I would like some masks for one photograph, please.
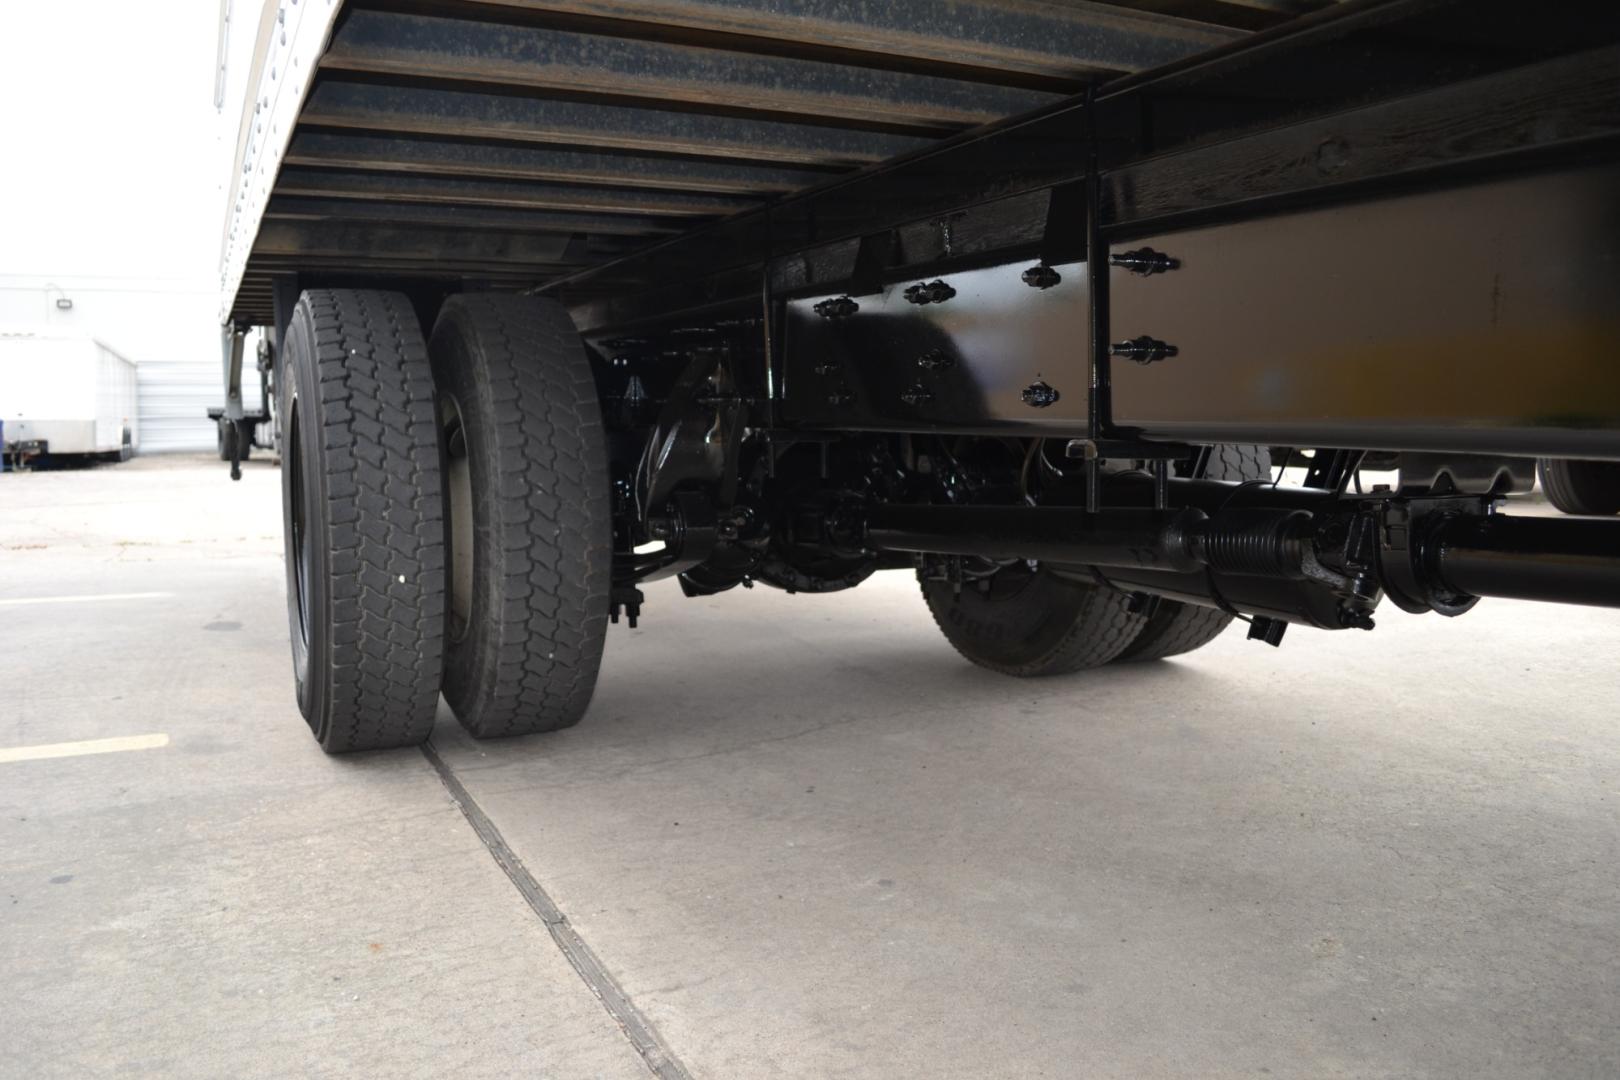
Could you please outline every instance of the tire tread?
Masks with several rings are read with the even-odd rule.
[[[323,475],[319,486],[325,501],[325,538],[330,559],[327,586],[331,609],[326,716],[312,720],[324,748],[332,753],[420,744],[432,731],[442,669],[444,573],[443,513],[433,387],[425,345],[411,304],[401,294],[366,290],[314,290],[303,296],[313,328]]]
[[[1141,630],[1143,617],[1128,610],[1129,597],[1117,591],[1096,586],[1080,586],[1082,599],[1064,636],[1042,653],[1017,662],[1000,661],[986,655],[952,623],[950,612],[955,592],[948,583],[923,580],[919,583],[930,613],[941,633],[960,655],[979,666],[1004,674],[1021,677],[1034,677],[1067,674],[1106,664],[1131,644]]]
[[[436,370],[441,387],[458,376],[446,370],[440,334],[462,333],[482,414],[492,425],[496,453],[490,455],[490,521],[477,523],[494,540],[493,581],[473,583],[489,599],[483,628],[488,637],[481,656],[461,656],[457,642],[449,644],[445,694],[460,722],[477,738],[539,733],[571,726],[581,720],[593,695],[605,639],[611,570],[611,541],[606,450],[597,389],[588,359],[568,312],[553,301],[509,295],[461,295],[448,301],[433,335]]]
[[[1611,515],[1620,511],[1620,463],[1543,458],[1537,461],[1537,471],[1545,496],[1554,507],[1564,513],[1574,515]]]

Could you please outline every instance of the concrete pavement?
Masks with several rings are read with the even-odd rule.
[[[1491,601],[1457,622],[1384,610],[1375,634],[1292,631],[1278,651],[1230,635],[1187,659],[1026,683],[973,669],[946,647],[904,575],[884,575],[848,595],[791,597],[761,589],[694,601],[654,586],[642,630],[615,629],[594,709],[578,729],[503,743],[473,743],[442,709],[435,750],[663,1044],[696,1077],[1600,1077],[1620,1072],[1620,613]],[[326,759],[297,717],[286,654],[276,470],[253,461],[233,486],[218,462],[152,459],[94,471],[0,478],[0,748],[163,732],[167,747],[0,765],[0,1075],[648,1076],[648,1065],[568,961],[417,751]]]

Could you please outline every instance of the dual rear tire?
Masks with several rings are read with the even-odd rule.
[[[446,304],[429,346],[407,297],[381,291],[323,290],[303,294],[288,325],[279,390],[286,442],[282,474],[289,619],[299,707],[322,749],[334,753],[418,744],[432,732],[440,691],[474,736],[522,734],[568,726],[582,717],[594,684],[605,634],[610,552],[605,448],[589,363],[565,311],[548,300],[502,296],[458,296]]]
[[[1611,462],[1544,458],[1537,461],[1537,472],[1545,497],[1558,509],[1566,514],[1606,516],[1620,513],[1620,462]]]
[[[606,449],[594,377],[568,313],[554,302],[509,295],[469,295],[450,298],[439,317],[431,341],[451,518],[449,600],[443,694],[461,723],[477,738],[553,731],[579,722],[592,696],[605,640],[611,572],[611,530]]]

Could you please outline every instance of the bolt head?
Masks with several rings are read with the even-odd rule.
[[[1021,275],[1021,280],[1031,287],[1043,290],[1053,287],[1061,281],[1061,275],[1053,268],[1044,264],[1040,264],[1024,270]]]
[[[905,289],[903,295],[908,302],[920,305],[942,303],[956,295],[956,290],[946,282],[936,279],[935,281],[915,284]]]
[[[1060,400],[1060,391],[1043,381],[1037,381],[1024,389],[1020,396],[1022,401],[1029,406],[1037,408],[1046,408]]]
[[[1180,268],[1180,260],[1150,247],[1144,247],[1120,253],[1114,253],[1109,256],[1110,265],[1124,268],[1135,274],[1149,276]]]
[[[858,312],[859,305],[852,297],[846,296],[821,300],[813,306],[812,310],[818,315],[824,318],[841,318],[850,316]]]

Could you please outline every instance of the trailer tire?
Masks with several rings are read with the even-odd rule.
[[[446,301],[429,346],[439,393],[439,414],[445,458],[449,559],[444,695],[462,726],[477,738],[533,734],[572,726],[583,717],[594,691],[606,634],[612,555],[607,450],[594,374],[576,329],[562,305],[542,298],[487,294],[455,296]]]
[[[1555,508],[1567,514],[1578,515],[1611,515],[1620,512],[1620,462],[1607,462],[1542,458],[1537,461],[1537,472],[1545,495]]]
[[[289,617],[299,706],[322,748],[330,753],[415,745],[431,733],[438,700],[444,625],[444,532],[440,467],[432,377],[421,329],[409,300],[394,292],[320,289],[302,294],[290,318],[279,405],[288,425],[282,476]]]
[[[1019,563],[999,569],[982,583],[967,582],[958,590],[952,582],[922,579],[921,586],[926,603],[942,634],[963,657],[980,666],[1005,674],[1026,677],[1064,674],[1105,664],[1127,647],[1140,631],[1146,619],[1128,610],[1129,596],[1117,590],[1057,576],[1046,569]]]
[[[1233,620],[1233,616],[1220,610],[1161,598],[1150,612],[1138,636],[1115,659],[1120,662],[1150,661],[1183,654],[1207,645],[1224,632]],[[1218,445],[1213,447],[1201,477],[1208,479],[1236,481],[1262,479],[1270,476],[1271,458],[1267,447],[1248,445]]]

